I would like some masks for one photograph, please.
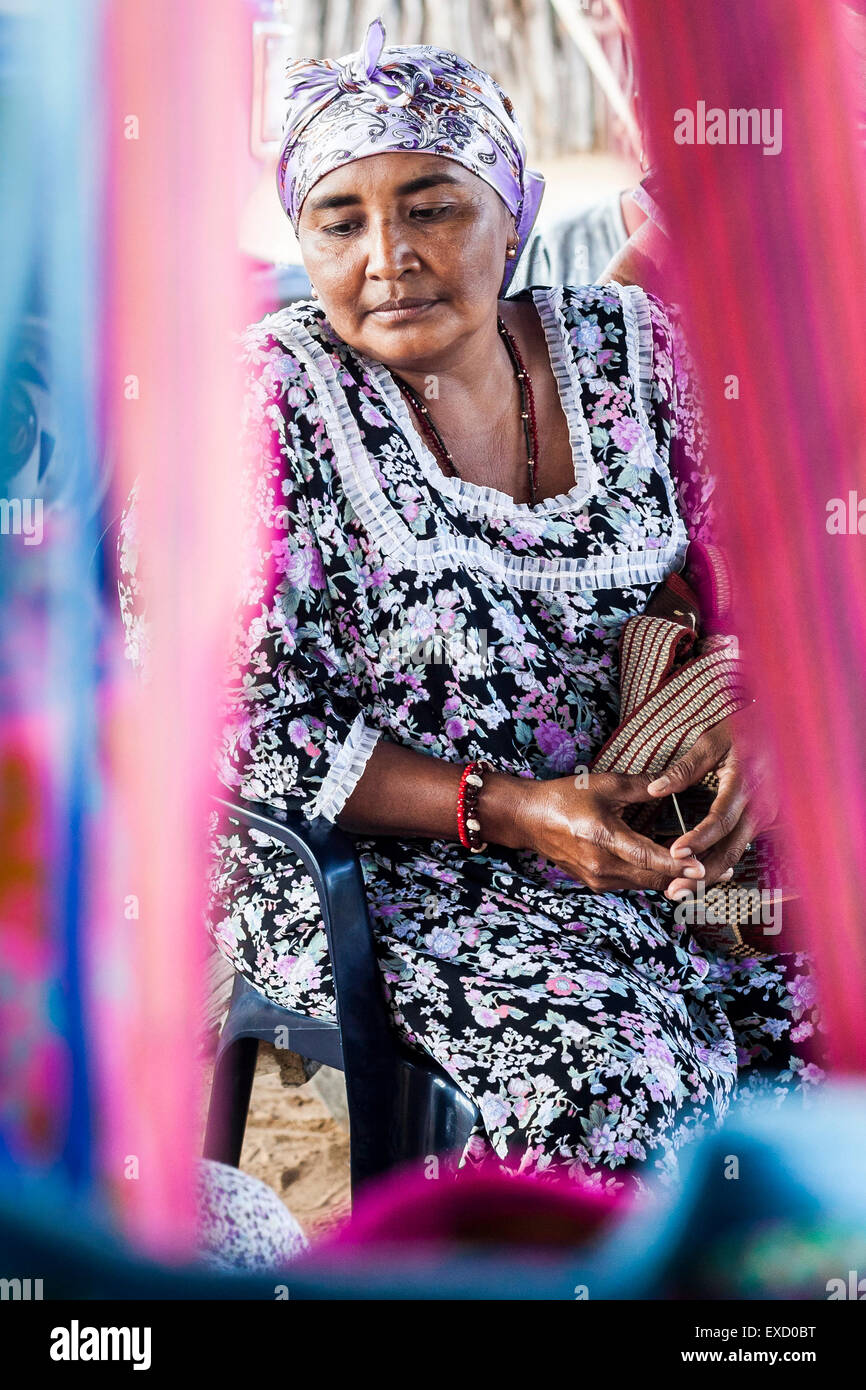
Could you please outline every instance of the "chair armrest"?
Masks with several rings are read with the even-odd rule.
[[[321,816],[310,821],[294,808],[284,810],[253,802],[234,802],[214,794],[213,801],[229,817],[282,843],[300,858],[316,886],[331,961],[337,1004],[337,1016],[345,1058],[360,1059],[374,1068],[393,1065],[395,1040],[385,1000],[382,976],[377,961],[364,881],[353,837]]]

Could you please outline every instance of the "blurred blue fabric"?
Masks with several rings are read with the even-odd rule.
[[[65,1133],[57,1151],[39,1161],[55,1162],[72,1188],[87,1187],[92,1177],[93,1120],[83,1004],[87,991],[82,964],[84,952],[85,828],[89,811],[99,800],[95,718],[99,618],[98,595],[89,563],[98,539],[95,516],[104,485],[97,405],[103,206],[102,131],[99,0],[42,0],[22,15],[0,15],[0,202],[4,253],[0,267],[0,492],[8,502],[9,530],[0,543],[0,703],[3,713],[26,716],[32,729],[44,720],[49,806],[39,801],[39,815],[52,813],[48,920],[30,924],[35,937],[56,949],[55,979],[38,982],[16,978],[5,962],[3,988],[12,993],[40,984],[39,998],[60,1000],[60,1014],[44,1022],[63,1033],[69,1062]],[[0,1095],[0,1167],[12,1181],[10,1152],[22,1147],[12,1132],[21,1106]],[[39,514],[40,526],[26,543],[20,531],[25,507]]]
[[[315,1250],[273,1274],[216,1274],[199,1267],[171,1271],[127,1254],[97,1215],[83,1208],[67,1213],[38,1185],[20,1203],[0,1203],[0,1262],[9,1275],[47,1269],[44,1298],[275,1298],[275,1284],[284,1285],[291,1300],[375,1299],[664,1300],[682,1299],[827,1300],[840,1280],[850,1288],[850,1275],[866,1276],[866,1201],[862,1173],[866,1128],[866,1086],[851,1083],[829,1086],[803,1111],[764,1105],[732,1112],[724,1126],[684,1151],[682,1189],[657,1189],[654,1203],[630,1213],[589,1247],[569,1254],[501,1245],[456,1246],[448,1253],[379,1246],[326,1258]],[[436,1202],[437,1184],[431,1182],[429,1201]]]

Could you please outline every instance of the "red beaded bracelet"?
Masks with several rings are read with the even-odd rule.
[[[480,842],[480,822],[478,816],[478,801],[483,782],[482,771],[495,771],[492,763],[485,759],[480,759],[469,763],[464,769],[458,789],[457,802],[457,824],[458,834],[461,844],[472,852],[477,854],[487,848],[486,842]]]

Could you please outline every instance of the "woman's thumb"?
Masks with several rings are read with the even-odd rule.
[[[652,800],[648,792],[648,778],[646,774],[616,774],[606,774],[612,779],[608,789],[612,799],[617,802],[626,803],[646,802]]]
[[[698,781],[704,770],[699,765],[699,759],[689,753],[672,763],[656,778],[649,782],[647,789],[651,796],[659,797],[684,791]]]

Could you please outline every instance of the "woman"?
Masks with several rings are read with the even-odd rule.
[[[689,532],[701,526],[706,496],[678,433],[669,319],[661,303],[632,286],[535,288],[501,298],[537,213],[543,181],[526,169],[520,126],[498,84],[455,54],[424,46],[381,51],[385,33],[377,20],[352,62],[292,64],[290,111],[277,182],[318,298],[277,312],[246,331],[249,567],[234,643],[232,690],[219,775],[234,794],[280,808],[290,803],[355,832],[393,1020],[405,1038],[437,1059],[481,1108],[466,1159],[494,1151],[509,1168],[563,1171],[617,1184],[616,1170],[675,1169],[677,1148],[707,1120],[724,1114],[734,1092],[806,1087],[815,1075],[793,1045],[812,1033],[811,989],[801,957],[732,961],[705,951],[673,921],[677,893],[724,877],[766,815],[746,789],[742,749],[749,717],[740,713],[701,738],[675,786],[721,764],[718,811],[668,851],[627,827],[623,808],[652,800],[645,777],[585,774],[618,718],[617,643],[624,620],[642,612],[656,585],[683,565]],[[333,1016],[331,979],[314,891],[297,862],[272,840],[214,824],[213,934],[230,961],[276,1002]],[[125,611],[132,613],[136,578],[127,563]],[[463,775],[480,758],[480,787]]]

